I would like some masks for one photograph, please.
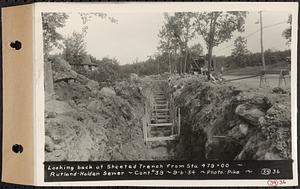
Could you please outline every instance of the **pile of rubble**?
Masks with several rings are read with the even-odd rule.
[[[52,72],[54,84],[54,94],[50,94],[46,93],[45,112],[45,161],[93,161],[116,160],[138,160],[147,159],[146,147],[143,141],[142,126],[141,121],[144,105],[141,81],[137,78],[121,82],[109,87],[102,87],[99,83],[88,78],[73,71],[68,63],[59,57],[52,64]]]
[[[180,159],[193,159],[248,160],[268,160],[291,159],[291,113],[290,94],[286,93],[275,93],[271,91],[261,89],[249,89],[247,90],[236,87],[231,84],[215,84],[205,81],[205,78],[197,76],[188,76],[184,77],[176,76],[170,77],[170,83],[173,88],[173,93],[177,106],[181,107],[182,125],[182,136],[178,146],[177,154]]]

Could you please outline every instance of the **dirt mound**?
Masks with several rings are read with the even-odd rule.
[[[276,94],[271,91],[261,90],[246,90],[238,88],[230,84],[215,84],[206,82],[204,78],[196,76],[178,77],[173,76],[170,81],[177,106],[181,107],[182,123],[182,137],[178,145],[177,156],[181,159],[209,159],[230,160],[234,159],[247,160],[291,159],[291,135],[290,137],[291,127],[290,96],[287,94]]]
[[[114,160],[139,160],[148,159],[143,137],[142,126],[141,122],[144,105],[141,81],[137,78],[133,81],[124,81],[109,88],[105,87],[101,89],[99,83],[89,79],[82,75],[76,73],[76,77],[71,80],[60,80],[54,83],[55,96],[46,99],[45,122],[45,139],[46,143],[45,148],[45,157],[46,161],[91,161]],[[56,66],[53,70],[53,75],[66,75],[66,73],[74,72],[64,61],[62,66]]]

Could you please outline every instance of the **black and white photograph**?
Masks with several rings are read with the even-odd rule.
[[[70,11],[62,12],[42,12],[44,83],[45,104],[44,115],[44,133],[45,137],[44,154],[46,162],[153,161],[233,161],[292,160],[292,148],[291,67],[297,63],[291,61],[292,26],[293,17],[291,12],[266,10],[234,11],[184,11],[128,12],[124,11],[100,12]]]

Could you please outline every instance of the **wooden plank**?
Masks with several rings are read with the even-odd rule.
[[[163,98],[154,98],[154,102],[165,101],[167,101],[167,99]]]
[[[153,111],[159,112],[170,111],[170,109],[157,109]]]
[[[170,123],[170,120],[168,119],[158,119],[154,120],[155,119],[151,120],[151,123],[155,124],[162,123]]]
[[[168,108],[168,106],[155,106],[154,108],[157,110],[169,109]]]
[[[167,106],[155,106],[156,111],[157,110],[161,110],[166,109],[169,107]]]
[[[168,105],[170,104],[166,101],[160,102],[162,101],[156,102],[155,100],[154,105],[160,105],[160,106],[164,105]]]
[[[149,127],[160,127],[169,126],[173,126],[173,124],[171,123],[161,123],[157,124],[148,124]]]
[[[162,118],[168,116],[169,119],[169,114],[156,114],[158,115],[153,115],[151,116],[155,119],[156,118],[157,120],[158,117]]]
[[[170,115],[170,111],[164,111],[166,110],[160,111],[153,110],[152,113],[152,115]]]
[[[171,117],[167,115],[162,115],[160,116],[153,116],[152,115],[151,120],[162,119],[168,119]]]
[[[167,100],[167,98],[165,97],[152,97],[156,100]]]
[[[155,116],[152,116],[152,118],[158,118],[156,119],[163,118],[170,118],[170,115],[159,115]]]
[[[168,98],[164,95],[153,95],[154,98],[162,98],[166,99]]]
[[[159,120],[158,121],[166,120],[170,120],[169,117],[162,117],[156,118],[158,117],[153,117],[152,116],[151,121]]]
[[[177,135],[170,135],[172,136],[164,137],[155,137],[147,138],[147,141],[151,142],[152,141],[159,141],[172,140],[176,140],[177,139]]]
[[[159,104],[166,103],[169,101],[165,100],[156,100],[155,102]]]
[[[155,123],[169,123],[170,120],[168,119],[158,119],[153,121],[157,122]]]
[[[154,106],[159,107],[164,106],[168,106],[168,104],[157,104]]]

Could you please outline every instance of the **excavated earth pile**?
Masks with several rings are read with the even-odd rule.
[[[170,81],[177,106],[181,108],[181,135],[176,151],[178,159],[184,159],[203,160],[207,159],[216,160],[270,160],[291,159],[291,115],[290,92],[276,93],[276,90],[258,89],[244,89],[237,87],[232,84],[214,84],[206,81],[205,77],[197,76],[187,76],[185,77],[173,76]]]
[[[60,62],[64,60],[55,60],[60,63],[53,66],[54,94],[46,94],[45,111],[45,161],[87,161],[120,160],[139,160],[148,159],[146,151],[147,149],[144,143],[141,120],[144,107],[143,84],[138,78],[131,78],[130,80],[117,83],[109,87],[102,87],[95,81],[89,79],[73,71],[67,62]]]
[[[218,84],[207,82],[203,76],[198,75],[181,77],[174,75],[169,78],[170,89],[165,93],[172,93],[175,101],[175,106],[180,108],[181,116],[181,129],[179,140],[163,143],[154,143],[147,146],[144,141],[142,120],[145,112],[146,100],[152,94],[151,87],[153,83],[151,77],[140,78],[136,75],[132,75],[130,79],[115,83],[109,86],[101,86],[101,84],[73,71],[70,65],[61,58],[54,59],[51,73],[44,73],[48,76],[52,76],[53,84],[46,80],[45,85],[53,86],[53,90],[47,90],[45,96],[45,161],[93,161],[116,160],[145,160],[169,158],[179,160],[270,160],[291,159],[291,107],[290,92],[279,88],[269,89],[259,89],[243,88],[232,83]]]

